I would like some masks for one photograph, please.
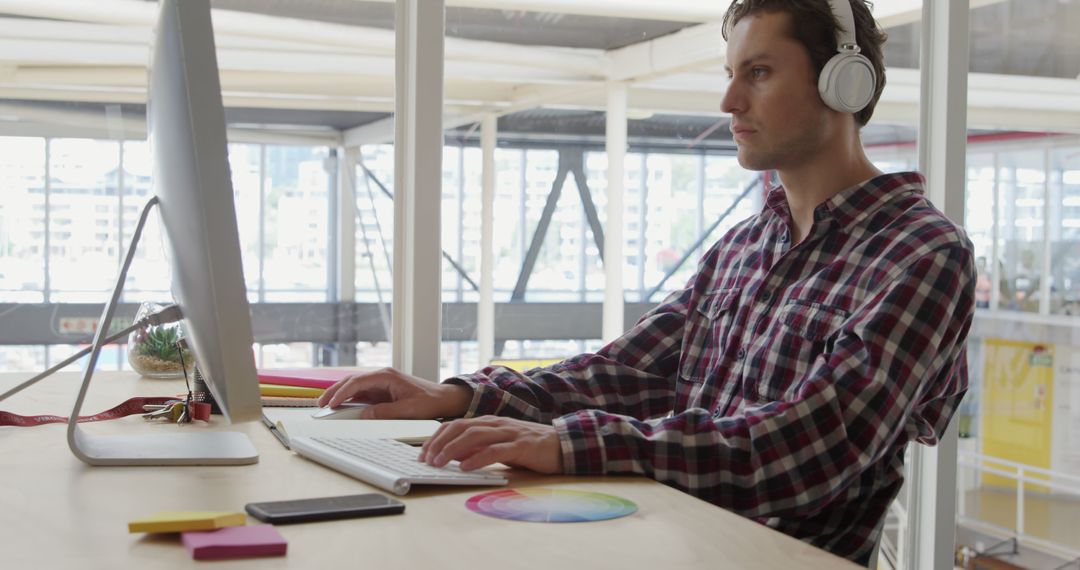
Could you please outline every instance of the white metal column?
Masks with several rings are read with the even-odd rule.
[[[624,332],[624,302],[623,269],[625,264],[623,230],[624,186],[625,171],[624,167],[627,143],[627,84],[614,81],[608,85],[606,120],[607,188],[607,203],[604,248],[605,291],[602,315],[602,335],[605,342],[612,341]]]
[[[441,328],[441,229],[440,220],[441,190],[444,33],[445,9],[443,0],[396,0],[395,178],[394,281],[392,316],[392,363],[403,372],[434,381],[439,379]]]
[[[334,364],[341,366],[357,364],[356,335],[356,326],[354,310],[356,295],[355,281],[356,277],[356,166],[360,147],[350,147],[338,146],[335,161],[337,182],[334,202],[336,219],[336,247],[335,272],[338,309],[337,326],[338,342]]]
[[[927,179],[929,199],[957,224],[963,224],[965,215],[967,84],[969,53],[969,0],[954,0],[949,2],[924,2],[921,55],[921,94],[919,136],[919,164]],[[918,445],[912,450],[911,481],[913,485],[908,520],[913,527],[907,535],[913,544],[903,545],[910,553],[910,568],[948,570],[954,567],[956,508],[958,427],[954,418],[935,449]]]
[[[993,216],[991,228],[991,254],[989,262],[989,272],[991,283],[991,296],[989,309],[995,311],[999,309],[1001,300],[1001,292],[1000,281],[1003,277],[998,261],[1001,255],[999,243],[1001,232],[1001,223],[1002,215],[1001,211],[1002,195],[1000,180],[1000,152],[993,152],[993,171],[994,175],[993,186]]]
[[[484,367],[494,356],[495,334],[493,282],[494,264],[494,198],[496,183],[496,172],[495,153],[497,138],[497,119],[495,115],[486,115],[481,122],[482,174],[481,233],[481,249],[479,295],[477,322],[477,337],[479,357],[479,366]]]
[[[339,147],[337,157],[337,240],[337,289],[339,302],[352,302],[356,301],[355,288],[355,253],[356,237],[356,166],[360,147]]]
[[[1043,202],[1041,213],[1043,221],[1042,232],[1042,257],[1040,271],[1041,278],[1039,284],[1039,315],[1049,315],[1051,311],[1051,282],[1053,278],[1052,255],[1053,251],[1052,244],[1053,237],[1051,233],[1056,227],[1052,224],[1051,204],[1062,204],[1060,195],[1053,201],[1050,178],[1051,174],[1050,149],[1043,148]]]

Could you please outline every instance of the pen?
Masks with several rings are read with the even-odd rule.
[[[264,415],[262,419],[264,423],[279,442],[287,449],[291,449],[286,438],[282,432]]]

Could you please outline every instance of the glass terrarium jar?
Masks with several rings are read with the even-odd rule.
[[[128,360],[135,371],[145,377],[156,378],[182,378],[184,374],[184,364],[190,374],[193,370],[194,358],[189,348],[180,348],[178,341],[183,338],[184,332],[180,322],[155,326],[151,325],[133,331],[128,337]],[[136,321],[165,307],[161,304],[146,302],[141,305],[135,317]]]

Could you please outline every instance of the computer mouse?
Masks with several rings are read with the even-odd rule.
[[[369,405],[361,403],[345,403],[336,408],[324,407],[318,409],[312,414],[312,418],[317,419],[361,419],[362,411]]]

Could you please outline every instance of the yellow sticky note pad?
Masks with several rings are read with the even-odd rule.
[[[225,527],[246,525],[246,515],[242,513],[218,512],[161,512],[145,518],[135,520],[128,523],[129,533],[165,533],[219,529]]]

